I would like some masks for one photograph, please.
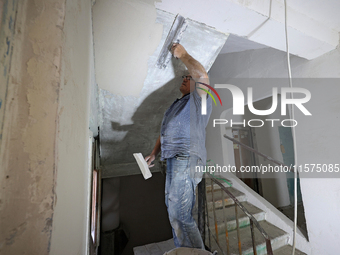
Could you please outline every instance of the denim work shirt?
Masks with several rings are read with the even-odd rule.
[[[162,121],[160,138],[161,144],[161,160],[173,157],[178,154],[193,155],[200,157],[205,166],[206,161],[206,152],[205,143],[206,133],[205,129],[208,123],[212,109],[212,98],[207,94],[207,115],[201,115],[201,98],[196,89],[194,91],[180,98],[175,100],[165,113]]]

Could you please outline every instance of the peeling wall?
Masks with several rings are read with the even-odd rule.
[[[12,57],[14,40],[15,26],[17,6],[18,1],[7,1],[1,0],[0,3],[0,56],[2,56],[0,60],[0,115],[0,152],[1,150],[1,144],[5,113],[6,104],[8,91],[10,72]]]
[[[48,254],[50,247],[50,239],[52,227],[53,210],[55,201],[55,192],[54,194],[56,163],[55,157],[56,135],[56,126],[60,80],[60,65],[62,50],[62,44],[64,12],[64,0],[38,1],[18,1],[17,19],[13,21],[14,38],[10,45],[14,48],[9,71],[9,78],[3,130],[3,138],[1,143],[0,210],[1,219],[0,224],[0,254]],[[6,5],[17,1],[6,1]]]
[[[5,42],[9,47],[0,47],[9,50],[9,56],[1,59],[1,91],[2,107],[4,115],[2,135],[0,161],[0,254],[85,254],[86,244],[89,201],[87,197],[90,191],[88,187],[88,151],[90,103],[90,88],[94,86],[93,56],[92,51],[91,0],[26,0],[20,1],[6,0],[3,9],[12,25],[6,30],[1,29],[0,42]],[[3,100],[5,88],[7,100]],[[10,16],[17,12],[17,16]]]

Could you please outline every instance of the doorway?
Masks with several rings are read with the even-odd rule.
[[[237,177],[241,179],[246,185],[262,196],[262,192],[261,179],[258,177],[256,172],[245,173],[240,171],[241,166],[249,166],[249,167],[258,165],[258,159],[256,154],[233,142],[234,156],[235,164],[237,171]],[[254,140],[254,130],[250,127],[236,126],[232,126],[232,134],[233,138],[246,145],[254,149],[256,143]]]
[[[280,144],[280,146],[283,158],[283,163],[288,166],[293,165],[294,165],[295,161],[294,154],[294,149],[293,142],[292,131],[290,127],[287,127],[279,126]],[[294,173],[290,172],[286,173],[288,190],[289,194],[290,204],[292,206],[294,206]],[[302,198],[300,186],[300,181],[299,174],[298,172],[297,187],[297,203],[300,204],[302,203]]]

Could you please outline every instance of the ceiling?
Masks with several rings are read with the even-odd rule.
[[[257,49],[268,48],[268,46],[251,41],[245,38],[230,34],[225,44],[222,49],[221,48],[220,54],[223,54],[235,52],[240,52],[248,50]]]
[[[290,7],[303,14],[310,17],[315,20],[340,33],[340,17],[339,13],[340,9],[340,0],[295,0],[288,2]]]
[[[338,0],[300,0],[296,0],[292,1],[288,1],[289,8],[293,9],[306,16],[308,16],[317,21],[321,23],[335,31],[340,32],[340,18],[339,14],[340,8],[340,1]],[[222,49],[220,53],[221,54],[244,51],[248,50],[257,49],[268,48],[268,46],[249,40],[246,38],[235,35],[230,35],[226,43]]]
[[[189,18],[208,25],[224,33],[230,33],[257,43],[283,51],[286,51],[285,38],[285,8],[283,0],[270,0],[266,1],[262,0],[216,0],[212,1],[200,0],[163,0],[160,2],[156,2],[156,8],[172,13],[178,13],[185,17]],[[340,9],[340,1],[336,0],[288,0],[288,17],[287,21],[290,46],[290,53],[310,60],[318,57],[336,48],[339,43],[340,19],[338,12]],[[239,51],[246,49],[251,49],[252,45],[250,45],[243,40],[234,38],[234,42],[229,42]],[[255,49],[259,45],[253,45]],[[227,53],[230,49],[224,49]]]

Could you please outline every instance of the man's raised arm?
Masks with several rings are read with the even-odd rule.
[[[181,44],[173,44],[171,51],[174,57],[179,58],[184,64],[187,68],[190,74],[193,78],[198,84],[198,86],[204,89],[208,90],[208,88],[202,84],[200,83],[204,83],[209,85],[209,78],[207,73],[203,66],[195,59],[190,55],[188,53],[185,49]],[[201,95],[202,94],[206,94],[206,92],[202,90],[199,89],[197,92]]]

